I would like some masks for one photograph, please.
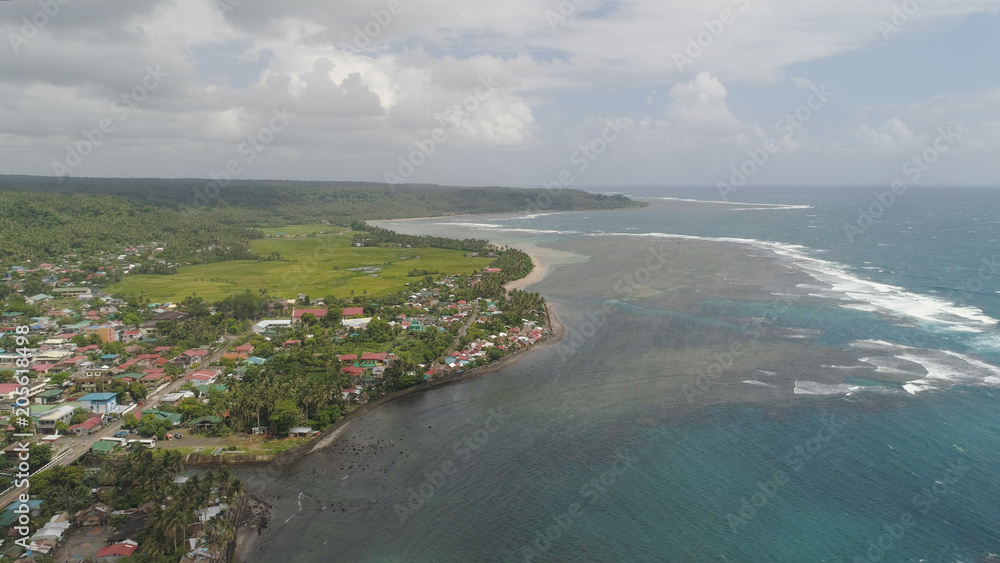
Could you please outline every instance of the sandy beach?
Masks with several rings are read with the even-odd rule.
[[[426,392],[438,387],[462,382],[498,371],[521,359],[528,352],[539,352],[556,344],[564,338],[565,330],[555,310],[555,305],[546,305],[548,321],[549,336],[530,348],[519,351],[487,365],[412,388],[401,390],[362,407],[350,415],[329,434],[312,443],[312,447],[303,455],[309,455],[333,445],[362,414],[369,413],[405,396],[415,393]],[[506,290],[522,289],[543,279],[550,271],[551,261],[577,261],[578,255],[562,251],[543,249],[530,245],[525,245],[519,249],[530,255],[534,267],[527,277],[512,281],[505,285]],[[243,527],[238,530],[234,558],[235,563],[246,561],[253,552],[260,536],[254,527]]]
[[[537,255],[525,250],[530,256],[533,268],[529,274],[523,278],[511,281],[504,286],[507,291],[520,290],[543,279],[547,273],[545,265]]]

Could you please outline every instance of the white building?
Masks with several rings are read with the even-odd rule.
[[[260,334],[265,331],[273,327],[281,328],[284,327],[290,327],[293,322],[289,319],[285,320],[267,320],[261,321],[254,325],[253,329],[256,334]]]

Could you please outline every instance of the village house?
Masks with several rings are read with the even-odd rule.
[[[146,371],[144,376],[139,381],[148,389],[153,389],[157,387],[167,379],[165,371],[161,369],[151,370]]]
[[[55,298],[51,295],[43,294],[38,294],[32,296],[25,299],[25,302],[29,305],[33,306],[37,304],[46,302]]]
[[[126,558],[132,555],[138,549],[138,543],[130,539],[107,546],[100,549],[97,554],[97,558],[108,561],[115,561],[119,558]]]
[[[210,416],[204,416],[190,421],[190,427],[201,430],[210,430],[223,421],[220,417],[208,415]]]
[[[57,364],[66,359],[75,355],[73,351],[65,348],[50,348],[52,349],[41,350],[34,355],[34,361],[40,364]]]
[[[138,420],[147,415],[152,415],[159,420],[166,420],[170,422],[172,426],[179,426],[183,415],[176,413],[171,413],[153,409],[140,411],[136,410],[133,414],[137,420]]]
[[[64,391],[60,388],[54,388],[52,389],[47,389],[35,397],[36,404],[49,404],[59,402],[61,399]]]
[[[387,358],[388,354],[384,352],[380,353],[366,353],[362,354],[359,360],[360,364],[360,367],[370,368],[378,366],[383,366],[387,364]]]
[[[22,386],[15,383],[5,383],[0,385],[0,402],[6,403],[8,402],[12,403],[20,395],[19,391]]]
[[[99,413],[109,413],[114,412],[118,405],[117,400],[117,393],[90,393],[78,399],[88,411]]]
[[[75,513],[72,518],[72,522],[79,526],[98,526],[106,524],[110,520],[111,512],[111,507],[99,502],[89,508],[83,509]]]
[[[344,307],[341,315],[342,319],[347,319],[359,317],[364,317],[364,311],[363,307]]]
[[[185,390],[164,395],[161,399],[161,403],[174,407],[182,400],[186,398],[195,398],[195,393],[191,391]]]
[[[299,323],[304,315],[309,314],[316,318],[323,318],[328,314],[328,309],[294,309],[292,315],[292,319],[294,323]]]
[[[204,369],[188,374],[185,379],[195,385],[209,385],[215,383],[220,375],[219,370],[209,369]]]
[[[102,416],[93,416],[78,424],[67,427],[67,433],[79,436],[85,436],[90,434],[102,424],[103,420]]]
[[[100,385],[104,385],[112,379],[110,375],[110,367],[106,366],[93,366],[85,369],[83,373],[72,376],[72,381],[83,389],[88,390],[96,389]]]
[[[252,327],[255,334],[261,334],[275,328],[286,328],[292,326],[292,320],[288,319],[276,319],[274,320],[264,320],[259,322]]]
[[[113,325],[109,323],[107,324],[89,326],[83,330],[87,337],[96,336],[103,342],[108,343],[118,341],[118,333]]]
[[[68,424],[72,418],[74,413],[74,408],[71,406],[60,406],[41,415],[38,418],[37,430],[42,434],[53,434],[56,432],[55,427],[57,423]]]
[[[29,545],[29,550],[47,555],[56,549],[60,544],[66,531],[71,527],[68,514],[64,512],[58,512],[40,529],[31,537],[31,541]]]
[[[209,354],[208,350],[189,349],[170,362],[174,364],[182,366],[183,368],[188,369],[202,362]]]

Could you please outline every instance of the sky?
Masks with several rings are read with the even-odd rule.
[[[366,181],[536,187],[710,186],[779,185],[995,185],[1000,170],[1000,0],[842,0],[838,2],[787,0],[516,0],[477,2],[450,0],[270,0],[14,0],[0,3],[0,174]]]

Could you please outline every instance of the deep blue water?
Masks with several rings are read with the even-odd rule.
[[[744,190],[733,200],[810,206],[799,210],[669,209],[670,203],[654,200],[643,210],[542,215],[528,219],[491,216],[395,223],[397,230],[557,246],[615,235],[623,246],[659,238],[652,233],[779,242],[775,263],[821,271],[842,288],[816,288],[817,301],[790,308],[781,318],[782,326],[817,331],[810,344],[816,350],[851,350],[858,342],[873,341],[871,355],[904,356],[934,376],[908,388],[862,374],[845,378],[849,390],[766,401],[730,401],[693,406],[657,387],[649,364],[629,364],[632,356],[661,353],[666,365],[680,349],[684,327],[710,326],[726,332],[733,316],[754,316],[768,304],[715,297],[702,303],[700,319],[636,301],[620,308],[621,322],[607,324],[623,341],[605,339],[563,362],[552,350],[528,357],[514,368],[388,405],[358,422],[340,447],[298,463],[279,476],[248,473],[251,488],[276,497],[274,525],[255,561],[744,561],[749,562],[882,561],[975,562],[1000,552],[1000,378],[998,336],[1000,273],[981,266],[995,259],[1000,227],[1000,193],[984,190],[914,190],[900,197],[871,228],[849,240],[842,226],[875,200],[871,190]],[[559,268],[536,288],[560,304],[570,322],[581,317],[582,301],[559,287]],[[448,461],[456,471],[431,485],[433,494],[400,520],[398,509]],[[712,190],[655,190],[656,195],[715,200]],[[361,454],[351,452],[380,439],[393,440],[393,448]],[[491,409],[500,409],[512,417],[486,432]],[[460,445],[478,432],[487,438],[466,457]],[[647,333],[668,326],[671,345]],[[799,359],[795,366],[806,380],[814,366]]]

